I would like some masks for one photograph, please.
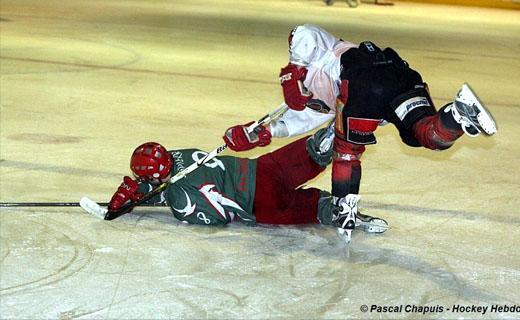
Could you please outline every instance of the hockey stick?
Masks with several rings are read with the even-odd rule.
[[[79,207],[81,203],[77,202],[1,202],[0,207]],[[165,206],[167,205],[163,203],[157,203],[155,204],[142,204],[142,206],[156,207]],[[110,203],[98,203],[102,206],[106,206]]]
[[[169,185],[174,183],[185,177],[187,175],[211,160],[221,153],[228,147],[224,144],[215,149],[199,160],[195,162],[166,181],[148,193],[142,198],[135,202],[131,202],[126,204],[118,210],[111,210],[101,207],[101,205],[86,197],[83,197],[80,201],[80,206],[86,211],[105,220],[112,220],[122,215],[131,211],[135,207],[144,203],[150,199],[164,191]],[[248,133],[252,132],[260,126],[268,123],[279,117],[288,110],[288,106],[284,102],[279,107],[274,110],[260,119],[256,121],[247,128]]]

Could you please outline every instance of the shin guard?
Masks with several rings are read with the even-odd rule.
[[[452,146],[459,137],[463,135],[463,132],[458,124],[453,124],[453,119],[450,114],[443,111],[446,107],[444,107],[434,115],[426,117],[418,121],[413,125],[413,129],[415,136],[422,146],[434,150],[445,150]]]
[[[359,189],[361,177],[361,165],[360,158],[365,149],[365,145],[356,145],[336,137],[334,141],[333,167],[332,170],[332,196],[339,198],[345,197],[348,194],[359,194]]]

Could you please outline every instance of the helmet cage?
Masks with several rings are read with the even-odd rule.
[[[140,179],[152,181],[159,179],[163,179],[167,177],[172,167],[173,161],[170,155],[162,145],[154,142],[148,142],[137,147],[132,154],[130,167],[135,176]]]

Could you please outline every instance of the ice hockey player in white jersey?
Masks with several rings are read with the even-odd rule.
[[[357,45],[337,38],[318,26],[308,24],[295,27],[289,34],[289,64],[281,69],[280,77],[285,103],[292,109],[276,122],[271,124],[269,129],[273,137],[295,136],[316,128],[335,118],[335,131],[332,176],[332,200],[340,209],[347,240],[354,228],[358,208],[361,167],[360,159],[366,145],[375,144],[376,140],[374,133],[378,126],[391,123],[396,127],[403,142],[411,147],[423,147],[434,150],[444,150],[452,146],[457,139],[465,133],[473,137],[483,134],[489,136],[497,132],[496,124],[492,116],[467,83],[463,84],[454,100],[437,111],[429,94],[428,87],[418,72],[414,70],[391,48],[380,49],[374,42],[365,41]],[[226,141],[232,150],[241,151],[255,147],[256,142],[246,141],[236,144]],[[224,140],[236,134],[231,127],[226,133]]]

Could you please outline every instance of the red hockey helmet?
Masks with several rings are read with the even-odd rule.
[[[137,147],[134,151],[131,158],[130,168],[136,177],[148,180],[163,179],[167,177],[173,165],[173,160],[171,156],[163,146],[158,143],[152,142],[148,142]]]

